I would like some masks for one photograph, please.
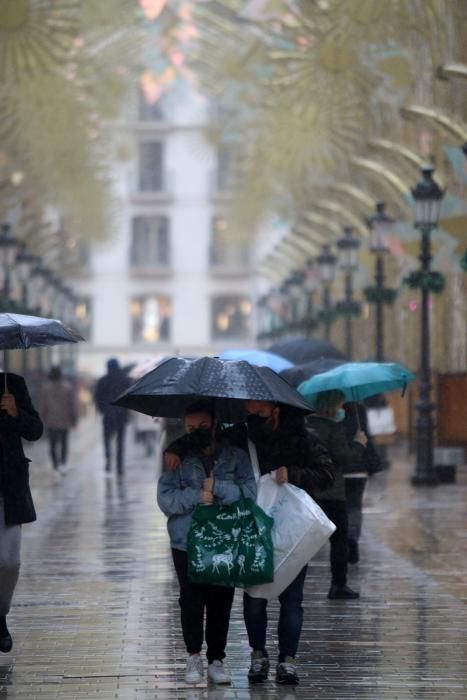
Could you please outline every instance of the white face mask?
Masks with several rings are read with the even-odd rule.
[[[343,408],[339,408],[336,413],[334,420],[338,423],[343,421],[345,417],[345,411]]]

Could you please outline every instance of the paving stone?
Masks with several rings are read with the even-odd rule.
[[[233,676],[233,686],[188,688],[183,682],[185,655],[180,628],[176,586],[164,518],[156,506],[155,466],[141,457],[138,446],[129,441],[126,474],[122,479],[104,474],[99,424],[91,416],[72,434],[72,469],[57,481],[48,463],[46,442],[27,447],[39,521],[24,528],[22,572],[9,621],[14,638],[14,651],[0,660],[0,699],[43,700],[178,700],[285,700],[318,698],[322,700],[464,700],[467,696],[467,585],[467,532],[466,528],[467,474],[460,470],[458,483],[425,489],[410,486],[411,468],[402,449],[394,450],[391,470],[374,476],[367,489],[360,564],[350,567],[350,583],[361,590],[361,600],[348,602],[328,601],[329,573],[328,549],[324,548],[310,565],[305,594],[305,621],[298,660],[301,682],[298,688],[281,688],[271,679],[259,687],[249,687],[246,677],[250,654],[242,617],[240,590],[235,596],[226,663]],[[277,644],[277,604],[271,605],[268,647],[273,658]]]

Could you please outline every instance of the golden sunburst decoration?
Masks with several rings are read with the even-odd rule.
[[[32,76],[45,71],[55,71],[61,68],[68,59],[73,46],[73,40],[79,29],[79,17],[80,1],[74,0],[2,0],[0,11],[0,82],[16,82],[26,75]]]

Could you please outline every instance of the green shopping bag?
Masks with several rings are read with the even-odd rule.
[[[188,538],[188,577],[193,582],[228,586],[245,587],[273,581],[274,568],[272,539],[271,532],[273,521],[253,500],[244,498],[229,506],[219,505],[198,505],[195,509]]]

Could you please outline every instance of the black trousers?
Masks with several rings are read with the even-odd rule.
[[[208,663],[224,659],[232,604],[234,595],[234,588],[214,585],[191,583],[188,578],[187,569],[188,563],[187,552],[176,549],[172,549],[173,560],[179,583],[180,591],[179,601],[181,612],[181,626],[186,647],[189,654],[200,653],[203,644],[204,612],[206,608],[206,628],[205,633]]]
[[[104,417],[103,426],[104,449],[106,462],[110,464],[112,455],[112,440],[114,433],[116,436],[116,457],[117,471],[122,473],[124,465],[124,442],[126,423],[116,425],[111,421],[107,421]]]
[[[345,489],[348,517],[348,538],[358,541],[361,535],[362,523],[362,515],[363,497],[367,479],[366,477],[352,477],[345,479]]]
[[[66,464],[68,451],[68,431],[65,429],[56,429],[48,428],[48,435],[50,454],[54,469],[57,469],[59,464]]]
[[[332,584],[340,586],[346,585],[347,579],[348,557],[348,522],[346,505],[345,501],[333,500],[322,500],[317,502],[328,517],[336,526],[336,530],[330,538],[330,559],[332,579]]]

